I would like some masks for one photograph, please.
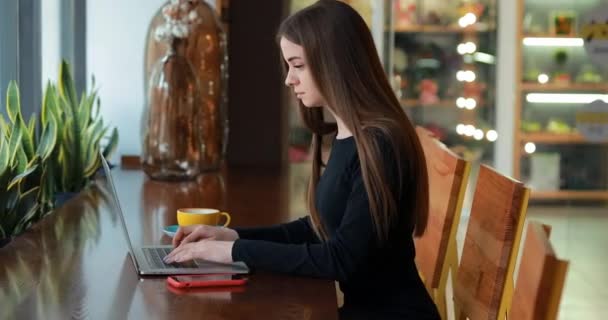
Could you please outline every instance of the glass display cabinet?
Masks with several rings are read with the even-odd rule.
[[[608,102],[608,72],[593,64],[585,48],[585,38],[582,34],[584,16],[601,4],[602,0],[569,1],[533,0],[518,0],[519,19],[518,42],[518,73],[515,111],[515,124],[514,169],[515,177],[527,183],[532,189],[532,198],[544,200],[608,200],[608,141],[592,139],[582,134],[577,127],[577,119],[590,103],[597,100]]]

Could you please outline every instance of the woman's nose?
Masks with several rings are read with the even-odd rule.
[[[288,72],[288,73],[285,79],[285,85],[289,87],[290,86],[295,85],[297,83],[297,79],[290,73],[292,72]]]

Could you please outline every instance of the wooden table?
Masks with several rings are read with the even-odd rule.
[[[116,213],[112,208],[109,196],[101,187],[95,186],[85,191],[0,250],[0,319],[127,319],[276,319],[337,319],[336,295],[333,281],[278,275],[259,272],[250,276],[249,284],[240,290],[218,291],[175,292],[166,287],[165,277],[139,278],[127,254],[127,247]],[[295,218],[289,214],[290,186],[288,175],[275,172],[236,170],[202,176],[194,183],[161,183],[148,180],[142,172],[114,169],[113,173],[132,242],[136,246],[146,244],[170,243],[170,239],[161,232],[162,226],[176,223],[175,211],[180,207],[216,207],[231,212],[233,226],[253,226],[285,222]]]

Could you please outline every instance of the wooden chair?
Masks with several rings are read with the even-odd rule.
[[[433,137],[432,133],[420,127],[416,127],[417,133],[425,153],[429,182],[429,218],[427,228],[423,236],[415,239],[416,253],[416,264],[428,290],[435,302],[442,318],[446,319],[447,306],[445,293],[448,277],[451,272],[453,280],[458,263],[458,257],[455,237],[459,223],[461,210],[471,164],[460,158],[452,152],[442,143]]]
[[[529,194],[529,190],[522,183],[499,174],[485,165],[481,165],[474,195],[470,218],[465,238],[463,251],[455,282],[454,301],[456,319],[486,320],[505,319],[508,308],[511,304],[513,285],[513,272],[524,222]]]
[[[520,320],[556,320],[568,265],[568,261],[558,260],[549,241],[551,227],[537,222],[529,222],[525,241],[521,258],[517,281],[508,318]]]

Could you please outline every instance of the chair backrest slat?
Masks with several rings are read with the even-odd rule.
[[[458,311],[457,320],[467,317],[472,320],[481,319],[485,320],[504,319],[507,308],[510,304],[510,293],[512,286],[513,271],[526,212],[529,194],[529,190],[520,182],[507,177],[500,174],[484,165],[480,167],[461,259],[456,279],[454,295],[455,305]]]
[[[429,289],[439,287],[450,241],[455,241],[455,234],[458,226],[468,175],[470,168],[470,164],[453,153],[442,143],[432,136],[430,132],[418,126],[417,133],[424,150],[429,180],[429,217],[426,231],[423,236],[415,239],[416,251],[416,263],[420,272],[424,275],[425,283]]]
[[[520,320],[552,320],[557,319],[558,310],[569,262],[557,258],[549,240],[550,227],[536,222],[529,222],[520,262],[517,281],[508,318]]]

